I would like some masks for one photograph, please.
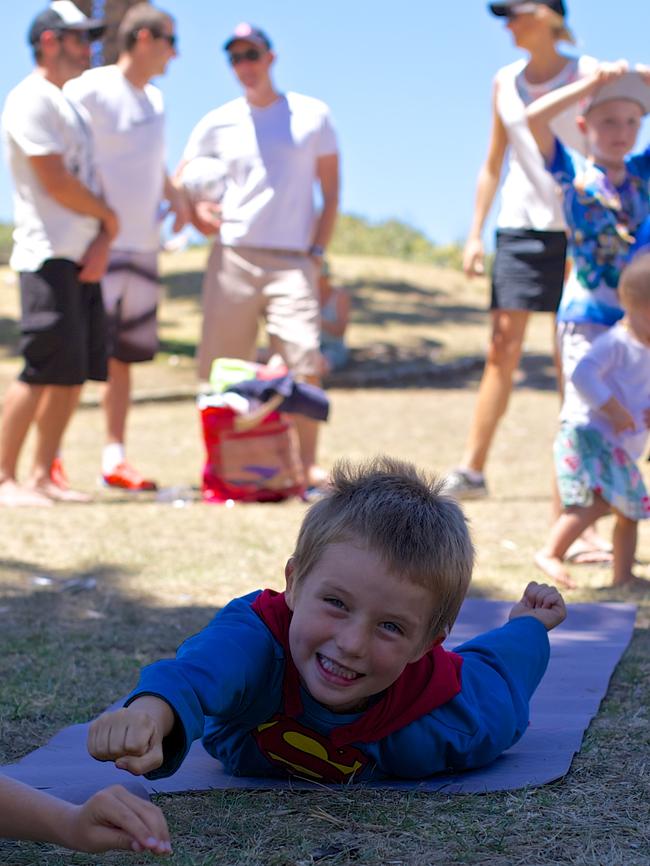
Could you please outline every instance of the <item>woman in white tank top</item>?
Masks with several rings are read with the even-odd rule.
[[[473,498],[488,495],[483,472],[494,433],[508,403],[512,387],[512,378],[520,359],[527,322],[531,311],[556,312],[565,274],[566,237],[559,196],[529,130],[525,115],[525,106],[543,94],[591,72],[597,61],[590,57],[571,58],[558,51],[559,41],[574,41],[565,23],[566,9],[563,0],[512,0],[488,5],[492,14],[503,17],[517,47],[527,52],[528,57],[499,70],[494,80],[492,125],[487,156],[479,174],[473,220],[464,252],[464,271],[469,276],[484,273],[483,229],[498,189],[504,164],[506,168],[501,194],[491,300],[492,333],[473,418],[462,462],[448,477],[448,490],[460,498]],[[557,135],[570,146],[582,149],[575,120],[578,112],[575,108],[560,117],[555,127]]]

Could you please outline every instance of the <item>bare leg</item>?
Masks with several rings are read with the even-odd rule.
[[[494,434],[500,420],[507,408],[512,388],[513,375],[519,364],[526,327],[529,315],[527,310],[497,310],[492,312],[492,333],[465,451],[461,463],[462,467],[482,473]]]
[[[591,506],[585,508],[576,506],[571,506],[565,509],[551,529],[546,545],[535,555],[535,564],[554,581],[568,588],[576,588],[563,564],[563,560],[570,545],[578,538],[585,528],[610,511],[609,505],[600,497],[596,496]]]
[[[64,490],[53,483],[50,477],[51,464],[59,450],[64,433],[80,398],[81,386],[48,385],[45,389],[39,407],[36,421],[37,427],[37,442],[30,482],[33,489],[57,500],[72,502],[86,502],[91,498],[84,494],[70,489]]]
[[[552,322],[552,352],[560,401],[560,410],[564,399],[564,381],[560,348],[557,333],[557,319],[554,315]],[[552,484],[552,517],[553,521],[557,521],[562,514],[563,508],[559,493],[556,476],[554,472]]]
[[[126,421],[130,405],[131,382],[130,365],[111,357],[109,361],[109,377],[104,391],[103,402],[106,418],[107,442],[123,444],[125,440]]]
[[[2,434],[0,438],[0,483],[9,480],[16,481],[17,462],[30,426],[36,415],[39,403],[44,390],[44,386],[31,385],[18,380],[10,385],[6,393],[3,405],[2,418]]]
[[[619,586],[634,580],[633,570],[637,541],[638,522],[616,512],[616,518],[613,535],[614,561],[613,578],[612,585]]]
[[[552,355],[555,371],[557,387],[561,407],[564,397],[564,380],[563,375],[561,353],[557,335],[557,319],[555,315],[551,321],[552,329]]]
[[[600,536],[595,526],[587,526],[573,545],[572,543],[566,555],[574,564],[595,564],[612,561],[612,545]],[[560,348],[557,336],[557,321],[554,317],[552,341],[553,356],[561,405],[564,398],[564,380]],[[552,488],[552,519],[557,520],[561,515],[563,510],[556,479],[554,474]],[[567,266],[567,276],[572,266],[568,261]]]
[[[4,399],[2,415],[2,428],[0,438],[0,505],[11,506],[47,506],[52,504],[47,497],[37,492],[23,488],[17,482],[17,464],[28,430],[36,415],[44,390],[44,386],[30,384],[17,380],[10,385]]]

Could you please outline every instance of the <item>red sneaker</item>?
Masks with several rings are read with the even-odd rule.
[[[158,489],[157,484],[153,480],[145,479],[136,469],[126,462],[122,462],[116,466],[110,474],[103,474],[103,481],[106,486],[129,490],[134,492],[149,491],[155,491]]]
[[[53,484],[62,490],[66,490],[70,489],[69,480],[65,471],[61,457],[55,457],[50,466],[50,479]]]
[[[38,492],[47,496],[54,501],[77,503],[86,503],[92,501],[92,497],[85,493],[72,489],[61,458],[56,456],[50,467],[50,479],[38,485]]]

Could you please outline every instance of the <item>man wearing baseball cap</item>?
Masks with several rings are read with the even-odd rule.
[[[65,82],[81,74],[89,66],[91,41],[103,33],[103,21],[86,17],[70,0],[56,0],[33,20],[27,37],[35,58],[35,69],[8,94],[2,117],[3,134],[14,184],[15,223],[14,244],[10,264],[19,273],[21,297],[21,348],[25,367],[4,397],[0,438],[0,505],[51,505],[53,501],[86,501],[88,496],[52,482],[49,470],[86,378],[105,380],[107,372],[105,319],[99,282],[106,267],[110,243],[118,229],[117,217],[97,193],[93,172],[90,134],[83,118],[61,92]],[[36,422],[36,449],[28,484],[19,486],[16,475],[17,461],[29,428]]]
[[[195,225],[207,233],[219,232],[205,274],[203,301],[203,325],[199,356],[199,378],[208,379],[212,361],[219,356],[254,359],[258,318],[265,318],[271,351],[279,353],[296,376],[318,385],[320,368],[320,319],[317,283],[326,246],[332,234],[338,207],[339,183],[338,146],[328,107],[322,101],[293,92],[279,93],[270,76],[275,57],[268,35],[250,23],[239,24],[223,46],[244,95],[207,114],[196,126],[185,149],[182,168],[196,158],[217,158],[225,168],[224,191],[217,220],[214,216],[214,202],[197,202]],[[302,460],[308,486],[317,487],[326,479],[316,462],[317,422],[297,415]],[[320,213],[315,212],[314,189],[318,188],[322,202]]]
[[[163,199],[178,216],[174,228],[178,231],[187,218],[185,199],[168,180],[165,163],[165,120],[163,94],[150,80],[164,74],[170,61],[176,57],[177,38],[175,21],[169,13],[146,2],[139,2],[127,11],[118,28],[117,39],[119,54],[117,63],[88,70],[64,86],[64,95],[87,112],[93,137],[96,170],[104,196],[119,216],[120,230],[113,243],[107,274],[101,283],[109,330],[109,376],[103,399],[106,421],[106,442],[102,456],[102,476],[105,485],[137,492],[156,490],[156,482],[145,477],[126,459],[125,446],[127,419],[130,406],[131,366],[151,360],[157,351],[158,257],[160,242],[160,214]],[[53,469],[54,478],[62,463],[58,460]]]

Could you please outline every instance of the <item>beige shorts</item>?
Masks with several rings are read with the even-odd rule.
[[[157,322],[157,310],[160,290],[157,267],[157,253],[118,251],[111,252],[108,270],[102,280],[102,293],[108,322],[109,342],[109,356],[125,363],[141,362],[151,360],[158,349]]]
[[[308,255],[281,251],[215,245],[209,258],[203,286],[203,324],[198,356],[199,379],[208,380],[212,361],[219,356],[255,360],[259,319],[264,319],[272,353],[279,353],[296,376],[318,376],[320,368],[320,314],[315,266]]]

